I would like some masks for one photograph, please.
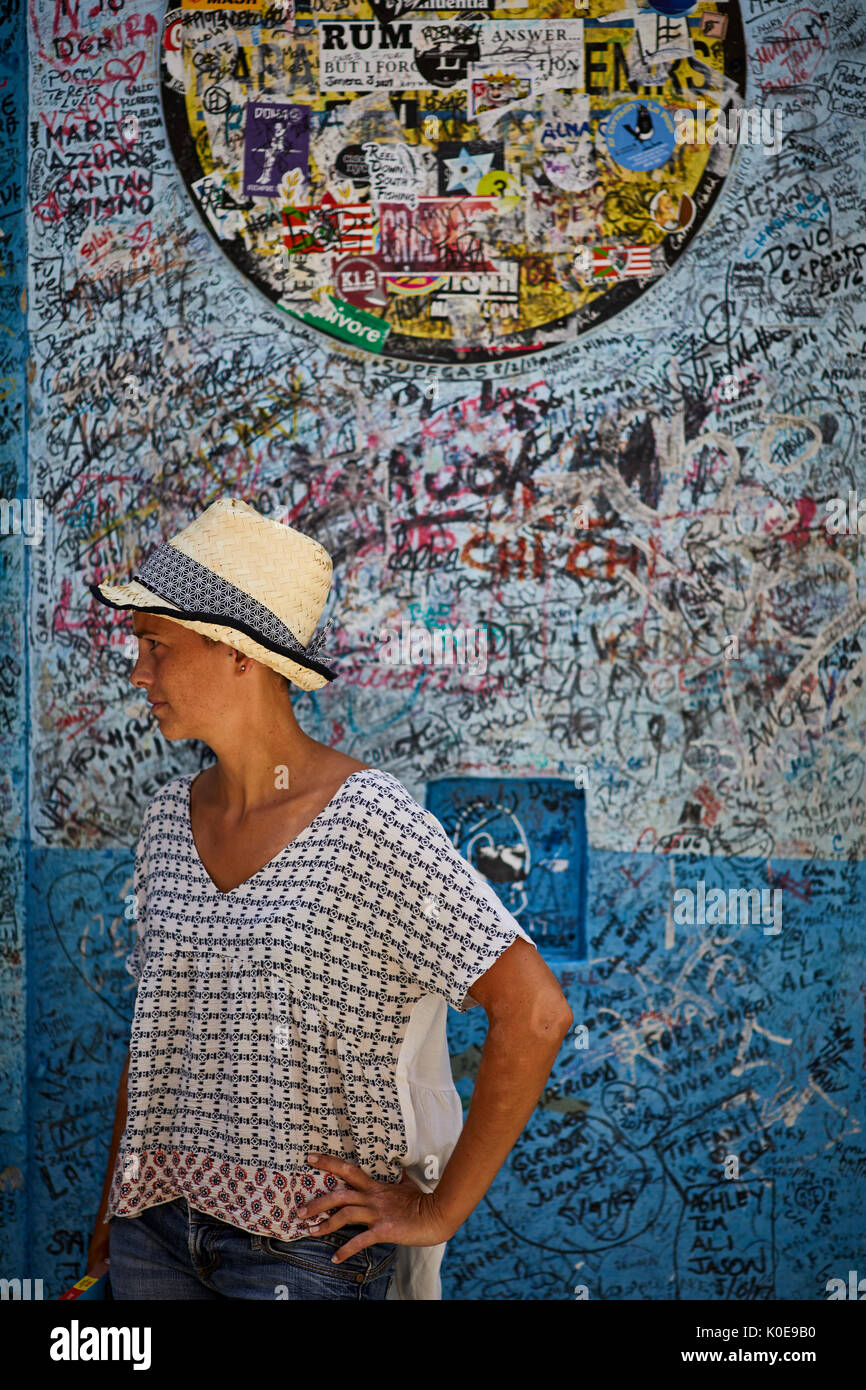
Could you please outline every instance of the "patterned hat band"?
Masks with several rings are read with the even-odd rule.
[[[251,596],[168,542],[163,542],[153,551],[134,578],[148,589],[182,610],[182,615],[153,605],[143,611],[188,620],[221,624],[242,632],[266,648],[324,676],[332,677],[336,674],[318,658],[332,659],[321,651],[323,640],[334,619],[330,619],[305,647],[274,612]]]

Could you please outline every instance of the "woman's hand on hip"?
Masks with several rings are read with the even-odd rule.
[[[316,1197],[299,1210],[306,1218],[313,1218],[323,1212],[334,1211],[311,1235],[335,1231],[346,1225],[358,1224],[367,1226],[368,1230],[353,1237],[335,1252],[334,1263],[340,1263],[362,1249],[377,1243],[392,1243],[411,1246],[433,1246],[448,1240],[453,1234],[436,1205],[435,1193],[426,1193],[403,1171],[400,1183],[388,1183],[372,1178],[360,1168],[344,1159],[312,1151],[306,1156],[310,1166],[333,1174],[346,1183],[347,1189]]]

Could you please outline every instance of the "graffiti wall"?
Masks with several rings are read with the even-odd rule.
[[[0,1226],[4,1248],[3,1274],[9,1261],[11,1276],[22,1276],[27,1242],[27,979],[25,965],[25,886],[28,845],[26,699],[27,636],[24,617],[26,588],[26,550],[20,532],[22,496],[28,492],[26,469],[27,415],[27,239],[26,196],[27,70],[24,16],[15,5],[0,7],[0,158],[4,172],[0,184],[0,503],[0,1001]]]
[[[30,99],[26,161],[29,261],[26,301],[10,293],[11,205],[3,210],[4,325],[27,307],[30,423],[27,478],[16,476],[15,363],[5,366],[3,486],[23,496],[18,529],[3,535],[6,865],[2,983],[13,1089],[5,1093],[4,1262],[59,1292],[80,1273],[100,1193],[135,995],[122,961],[131,946],[132,858],[145,803],[167,779],[213,760],[204,746],[166,744],[129,676],[135,651],[127,616],[94,604],[84,584],[126,572],[220,495],[233,495],[319,538],[335,561],[327,610],[341,677],[294,704],[308,734],[395,774],[432,811],[533,937],[560,980],[576,1018],[537,1109],[489,1192],[448,1247],[442,1286],[446,1299],[819,1299],[862,1258],[866,1001],[862,934],[865,618],[860,536],[866,531],[866,231],[866,8],[854,0],[819,9],[779,0],[534,0],[428,6],[407,0],[172,2],[36,0],[27,9]],[[482,1009],[448,1019],[454,1078],[468,1106],[485,1033]],[[24,136],[7,49],[3,140]]]

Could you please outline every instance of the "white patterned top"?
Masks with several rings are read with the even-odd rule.
[[[445,1033],[447,1003],[461,1013],[477,1003],[467,991],[518,936],[534,944],[489,885],[455,848],[438,819],[385,770],[363,769],[350,775],[321,813],[264,867],[229,893],[219,891],[202,864],[192,834],[188,796],[195,773],[169,780],[146,806],[135,861],[136,940],[125,964],[138,985],[130,1048],[127,1120],[118,1153],[106,1220],[185,1195],[190,1205],[251,1232],[290,1241],[316,1230],[297,1208],[345,1183],[306,1164],[310,1150],[345,1157],[379,1180],[398,1182],[404,1169],[427,1191],[434,1189],[462,1128],[462,1106],[451,1076]],[[399,1247],[397,1297],[440,1297],[438,1272],[442,1247]]]

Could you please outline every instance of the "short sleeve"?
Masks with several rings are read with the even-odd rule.
[[[147,827],[146,819],[139,837],[135,855],[132,902],[131,906],[135,934],[133,947],[125,959],[125,967],[138,986],[147,957],[146,938],[146,929]]]
[[[401,793],[383,798],[377,834],[375,864],[370,866],[376,890],[379,926],[384,929],[385,952],[423,991],[441,995],[457,1012],[464,1012],[479,1003],[469,995],[470,988],[519,936],[535,947],[530,936],[501,902],[492,887],[456,849],[439,820],[401,789]]]

